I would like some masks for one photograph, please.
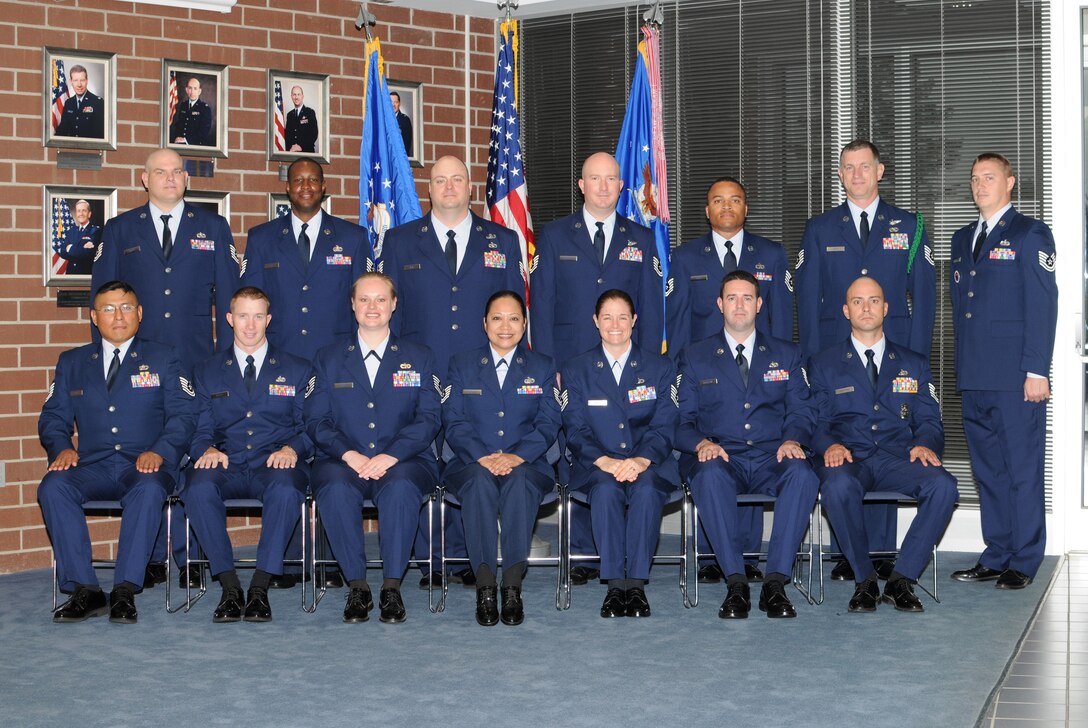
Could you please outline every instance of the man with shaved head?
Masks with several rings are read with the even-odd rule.
[[[285,120],[285,143],[289,152],[316,153],[316,147],[319,135],[319,130],[315,109],[303,105],[304,95],[301,86],[294,85],[289,92],[293,107],[287,113]]]
[[[611,154],[600,152],[590,155],[583,164],[578,185],[585,199],[582,209],[543,228],[536,240],[536,254],[531,266],[531,332],[533,349],[553,358],[561,369],[570,359],[598,345],[601,339],[593,321],[597,299],[607,290],[618,289],[627,293],[636,305],[637,321],[633,337],[637,347],[658,352],[664,324],[664,306],[661,290],[662,263],[658,260],[654,233],[647,228],[617,215],[616,209],[620,194],[630,194],[626,187],[637,189],[640,180],[622,180],[618,163]],[[595,553],[587,511],[579,506],[573,510],[572,549],[578,553]],[[578,565],[571,570],[572,582],[580,585],[597,577],[596,569]]]
[[[382,271],[394,281],[398,295],[398,304],[392,320],[393,331],[404,339],[426,345],[435,352],[438,376],[445,381],[449,360],[456,354],[488,345],[486,334],[480,324],[489,296],[499,290],[523,290],[522,263],[518,238],[513,231],[478,216],[470,210],[471,184],[469,170],[461,160],[450,155],[437,159],[430,171],[430,212],[422,217],[389,230],[384,241]],[[458,556],[466,554],[458,513],[447,529],[446,550]],[[458,572],[465,580],[474,581],[471,568]],[[425,538],[417,543],[417,556],[424,549]]]

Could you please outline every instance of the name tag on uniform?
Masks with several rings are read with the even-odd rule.
[[[293,385],[275,384],[269,384],[269,396],[294,397],[296,393],[296,389]]]
[[[413,270],[417,270],[421,269],[421,264],[407,264],[402,267],[402,270],[406,271]]]
[[[229,391],[223,391],[219,392],[211,393],[210,398],[213,399],[221,398],[225,397],[229,397]]]
[[[765,272],[766,271],[757,271],[753,273],[753,274],[756,279],[760,281],[768,281],[768,282],[773,280],[773,275]]]
[[[893,380],[892,387],[893,393],[899,393],[918,394],[918,380],[910,377],[898,377]]]
[[[516,393],[519,395],[539,395],[543,394],[543,389],[538,385],[526,385],[518,388]]]
[[[909,249],[909,236],[905,233],[892,233],[887,237],[883,238],[883,248],[886,250],[905,250]]]
[[[276,262],[266,263],[263,265],[263,269],[277,269],[280,267],[280,263],[278,261]]]
[[[693,275],[688,277],[690,281],[708,281],[708,275],[704,274],[699,275]]]
[[[398,388],[409,387],[421,387],[421,375],[418,371],[406,370],[404,371],[398,371],[393,373],[393,386]]]
[[[135,246],[123,250],[123,255],[127,255],[141,251],[141,246]]]
[[[699,380],[700,386],[713,385],[718,385],[718,378],[710,378],[708,379],[703,379]]]
[[[630,246],[622,249],[619,254],[619,260],[642,263],[643,259],[643,251],[636,246]]]
[[[825,252],[829,253],[836,252],[845,252],[846,247],[841,245],[839,246],[826,246]]]
[[[766,371],[763,375],[763,382],[773,382],[788,381],[790,377],[790,373],[789,370],[783,369],[774,369]]]
[[[995,248],[990,251],[988,256],[990,260],[999,260],[1012,261],[1016,259],[1016,251],[1006,248]]]
[[[850,393],[854,392],[856,390],[852,385],[847,387],[839,388],[835,390],[835,394],[838,395]]]
[[[636,403],[645,401],[656,400],[656,391],[655,387],[642,385],[628,391],[629,403]]]
[[[191,249],[211,252],[215,250],[215,244],[213,240],[203,239],[194,239],[190,239]]]
[[[607,406],[609,400],[605,399],[591,399],[587,401],[587,405],[591,407],[602,407]]]
[[[578,256],[574,255],[560,255],[559,258],[560,261],[568,262],[578,262]]]
[[[464,396],[473,395],[482,396],[482,389],[462,389],[462,395]]]
[[[351,389],[355,386],[353,382],[338,382],[333,384],[333,389]]]
[[[350,266],[352,263],[352,257],[341,254],[335,254],[330,256],[326,256],[326,261],[327,265],[345,265]]]
[[[484,252],[484,263],[485,267],[491,268],[506,269],[506,255],[498,251],[490,250]]]
[[[130,377],[132,388],[152,388],[160,386],[159,374],[144,371]]]
[[[84,389],[77,389],[75,390],[69,390],[69,396],[71,397],[84,396]]]

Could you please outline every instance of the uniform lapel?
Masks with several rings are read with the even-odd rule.
[[[585,227],[584,216],[579,212],[572,223],[570,234],[570,239],[574,240],[581,252],[579,254],[592,261],[600,269],[602,267],[593,244],[593,237],[596,230]]]
[[[870,391],[873,388],[869,380],[865,365],[866,363],[864,359],[860,358],[854,348],[852,339],[848,339],[843,346],[842,359],[845,368],[856,382],[858,386]]]
[[[109,393],[106,389],[105,384],[105,365],[102,360],[102,348],[100,344],[88,352],[85,368],[87,376],[84,382],[84,386],[89,387],[101,397],[108,399]]]
[[[892,343],[885,338],[886,345],[884,355],[878,373],[876,388],[876,392],[878,399],[885,394],[890,393],[892,380],[897,376],[900,369],[900,364],[902,360]]]
[[[713,280],[709,279],[709,275],[714,275],[714,279],[720,281],[724,274],[724,268],[721,260],[718,255],[716,246],[712,234],[705,235],[705,243],[699,253],[704,259],[699,269],[708,271],[708,279],[713,284]]]
[[[859,235],[857,229],[854,224],[850,208],[847,202],[843,202],[838,208],[841,212],[839,219],[839,232],[844,244],[851,247],[859,257],[864,254]]]
[[[716,336],[719,346],[720,369],[724,376],[732,385],[744,392],[746,388],[740,376],[739,368],[736,362],[736,351],[731,348],[725,335],[724,331],[719,331]],[[752,370],[751,352],[747,352],[749,355],[749,374]]]
[[[597,350],[598,357],[595,367],[597,371],[598,386],[608,399],[622,407],[625,400],[621,395],[621,389],[624,379],[621,374],[620,385],[616,383],[609,361],[605,355],[602,343]],[[636,355],[633,349],[627,364]]]
[[[525,363],[525,354],[520,344],[510,355],[511,359],[510,368],[502,388],[504,392],[512,392],[522,385],[526,374]]]
[[[147,202],[141,213],[141,229],[138,241],[125,241],[122,246],[124,250],[132,247],[132,242],[141,246],[141,252],[144,252],[144,248],[165,266],[165,258],[163,254],[161,243],[161,237],[156,234],[156,229],[152,217],[157,214]]]
[[[344,357],[344,367],[354,380],[367,390],[372,389],[359,345],[357,341],[354,341],[347,345],[343,353]],[[385,365],[385,357],[381,363]],[[377,383],[378,379],[376,376],[375,380]]]
[[[444,241],[439,240],[437,232],[433,227],[429,216],[423,218],[423,222],[418,231],[418,247],[422,254],[431,260],[436,269],[452,281],[453,277],[449,269],[449,265],[444,255]]]
[[[462,280],[476,265],[482,265],[485,246],[483,227],[479,224],[474,215],[470,214],[471,222],[469,237],[463,258],[456,277]]]
[[[757,378],[761,379],[764,373],[769,369],[769,365],[771,358],[766,342],[763,336],[757,332],[754,344],[754,350],[751,355],[749,362],[749,367],[748,390],[750,391],[756,386],[754,382]]]
[[[999,246],[1000,241],[1006,236],[1010,223],[1017,213],[1014,207],[1010,207],[1002,216],[989,232],[978,257],[979,262],[989,259],[989,255],[990,251]],[[972,234],[971,239],[972,253],[973,249],[974,238]],[[1021,251],[1017,251],[1017,255],[1020,255]]]
[[[497,373],[490,347],[486,347],[484,355],[480,358],[480,381],[493,393],[501,399],[501,394],[502,388],[499,386]],[[509,370],[507,373],[507,381],[510,377]]]
[[[607,248],[605,266],[607,267],[618,260],[621,250],[626,247],[628,239],[628,228],[626,219],[617,214],[613,229],[612,237]]]
[[[288,259],[291,265],[301,276],[306,277],[307,271],[303,269],[301,255],[297,240],[293,234],[293,227],[290,212],[284,219],[284,225],[281,231],[280,240],[280,244],[284,253],[282,257]],[[311,262],[312,260],[317,256],[311,256]]]

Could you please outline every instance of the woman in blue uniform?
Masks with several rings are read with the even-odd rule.
[[[570,488],[588,494],[593,534],[601,559],[601,576],[609,586],[601,611],[601,617],[647,617],[651,611],[644,590],[659,535],[662,509],[669,493],[678,488],[678,472],[672,453],[677,418],[675,368],[668,358],[633,346],[631,337],[637,318],[632,300],[626,292],[615,289],[604,292],[597,301],[594,321],[600,333],[601,345],[571,360],[562,370],[562,395],[563,421],[573,458]]]
[[[513,626],[524,621],[521,588],[537,514],[543,496],[554,487],[554,473],[545,456],[556,439],[560,424],[560,411],[555,397],[556,371],[552,358],[526,350],[522,343],[527,324],[526,306],[521,296],[507,289],[494,293],[487,302],[483,322],[489,345],[455,355],[450,362],[448,383],[444,391],[443,419],[446,440],[455,454],[443,469],[447,488],[461,501],[469,561],[476,576],[477,594],[476,621],[485,627],[501,621]],[[503,565],[500,613],[496,598],[496,579],[500,514],[502,518]]]

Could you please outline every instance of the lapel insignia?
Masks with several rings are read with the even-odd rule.
[[[277,363],[275,359],[274,358],[270,358],[269,360],[269,364],[274,365]]]
[[[421,232],[425,233],[429,231],[429,227],[426,225],[425,225],[420,228]]]
[[[850,217],[849,215],[844,215],[842,218],[842,222],[849,222],[851,218]]]
[[[582,227],[582,223],[580,222],[576,222],[575,224],[575,228],[577,229],[581,229]]]
[[[1005,220],[1000,220],[998,223],[999,226],[1004,227],[1006,224]]]
[[[751,245],[747,245],[746,248],[748,252],[754,252],[754,247]]]
[[[138,356],[137,352],[133,351],[131,352],[130,352],[129,356],[134,359]]]
[[[193,212],[191,211],[189,211],[186,216],[189,218],[193,218],[195,216]]]
[[[847,352],[846,357],[848,359],[852,359],[853,357],[853,352]]]
[[[332,249],[333,254],[334,253],[342,253],[343,251],[343,247],[338,245],[334,245]]]
[[[99,355],[98,354],[97,352],[91,355],[92,360],[97,360]]]
[[[761,345],[758,347],[759,351],[764,352],[766,351],[766,349],[765,345]]]
[[[602,361],[598,361],[596,364],[597,368],[599,369],[603,369],[604,365]]]
[[[877,220],[884,220],[885,218],[883,214],[877,214]]]
[[[324,235],[329,236],[331,236],[331,230],[327,228],[326,227],[323,231]]]
[[[480,363],[482,365],[487,364],[488,360],[485,356],[484,358],[481,358]]]
[[[517,356],[519,357],[516,357],[516,362],[519,364],[523,364],[524,361],[522,357],[521,356]]]
[[[286,235],[289,233],[289,229],[288,228],[284,228],[282,231],[282,234]]]
[[[144,220],[147,216],[147,214],[145,213],[141,213],[139,217]]]
[[[626,232],[626,227],[622,225],[620,225],[618,229],[619,229],[620,232]]]
[[[723,355],[724,353],[724,348],[719,348],[716,350],[716,354],[719,356]]]
[[[711,251],[711,247],[709,246],[705,246],[703,252],[706,253],[710,253]]]
[[[287,379],[283,376],[278,376],[275,381],[278,383],[284,383]]]
[[[394,344],[390,346],[390,349],[395,352],[398,351],[398,346],[395,344]]]
[[[637,361],[632,360],[629,364],[630,367],[633,368],[637,367],[638,364]]]
[[[896,359],[896,356],[894,352],[893,352],[889,354],[889,359],[893,360]]]
[[[227,359],[224,365],[229,367],[229,366],[233,365],[233,360],[231,359]]]
[[[403,362],[398,366],[403,370],[407,370],[413,368],[411,364],[407,362]]]
[[[482,226],[478,225],[475,228],[477,232],[482,232],[483,230]]]
[[[352,344],[348,346],[348,351],[354,351],[356,347],[354,346],[356,345]]]

